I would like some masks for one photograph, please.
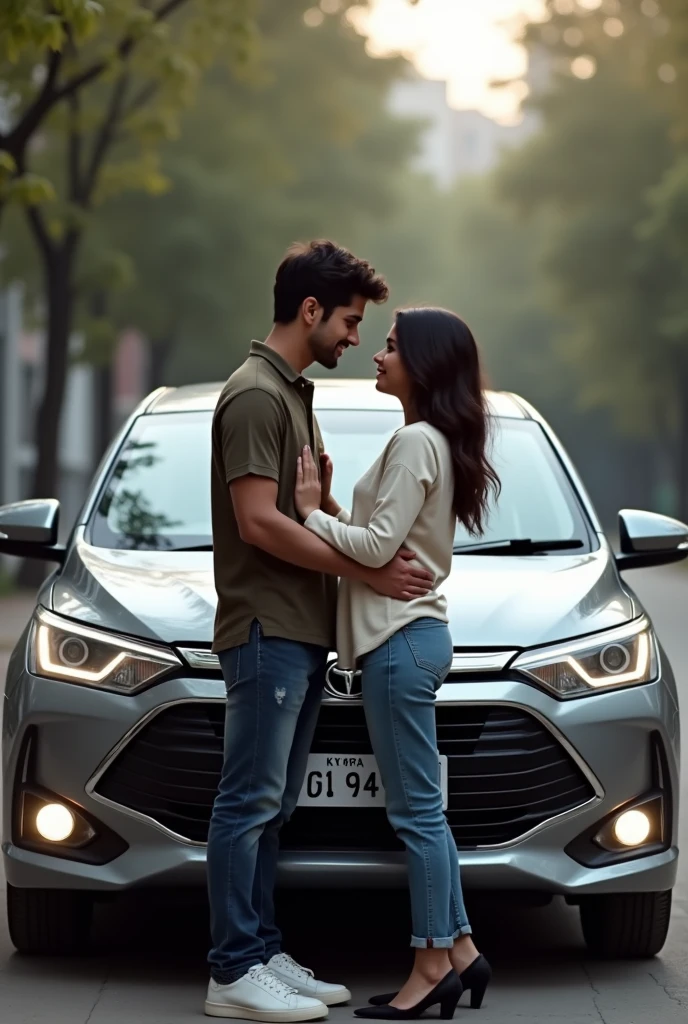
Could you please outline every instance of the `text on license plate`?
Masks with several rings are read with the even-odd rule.
[[[374,755],[343,755],[309,754],[307,772],[298,802],[298,806],[361,807],[385,807],[385,795],[378,766]],[[439,755],[438,770],[444,809],[448,804],[448,764],[446,755]]]

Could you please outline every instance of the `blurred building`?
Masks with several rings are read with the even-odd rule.
[[[35,419],[43,388],[45,367],[43,338],[41,332],[24,330],[22,315],[22,288],[15,284],[0,293],[0,384],[3,390],[3,399],[0,408],[0,504],[25,499],[30,493],[31,481],[38,455],[34,441]],[[62,521],[70,524],[77,515],[93,465],[93,368],[76,362],[69,370],[60,436],[59,460],[60,498],[63,508]]]
[[[131,328],[121,333],[112,366],[112,398],[113,402],[111,431],[118,429],[139,403],[148,389],[149,365],[149,346],[144,336],[137,329]]]
[[[535,129],[534,119],[527,115],[520,124],[513,126],[502,125],[476,110],[455,110],[447,102],[447,84],[443,81],[428,80],[420,76],[414,76],[395,84],[390,95],[390,109],[396,116],[424,121],[425,125],[420,134],[420,148],[415,164],[418,170],[430,174],[441,188],[448,189],[461,177],[488,173],[495,167],[504,149],[521,144]]]
[[[0,505],[30,497],[32,476],[36,464],[35,423],[44,383],[44,337],[41,331],[24,329],[21,285],[14,284],[0,291]],[[58,461],[59,492],[56,496],[61,502],[61,533],[68,531],[78,515],[103,445],[103,439],[98,437],[100,392],[97,387],[97,370],[90,365],[73,361],[68,372],[67,387],[61,422]],[[136,405],[146,390],[146,344],[141,336],[132,331],[123,334],[114,357],[110,377],[112,415],[106,427],[108,437],[115,431]],[[78,349],[79,338],[74,338],[75,355]]]

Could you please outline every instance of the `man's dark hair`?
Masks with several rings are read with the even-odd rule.
[[[315,298],[324,309],[323,320],[328,320],[336,307],[350,305],[356,295],[377,303],[385,302],[389,295],[389,288],[384,280],[367,261],[357,258],[349,251],[328,240],[316,240],[306,244],[296,243],[291,246],[277,271],[274,288],[274,323],[286,324],[293,322],[303,301],[310,297]]]

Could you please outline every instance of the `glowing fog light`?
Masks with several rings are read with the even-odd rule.
[[[71,811],[62,804],[52,803],[42,807],[36,815],[36,828],[41,837],[48,841],[58,843],[63,841],[71,836],[75,828],[75,818]]]
[[[618,842],[627,847],[636,847],[642,845],[649,837],[651,830],[651,821],[648,815],[643,811],[635,809],[622,813],[616,820],[613,827],[614,835]]]

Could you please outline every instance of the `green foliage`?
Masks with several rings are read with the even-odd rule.
[[[414,146],[415,127],[395,121],[386,111],[387,86],[405,69],[402,61],[374,61],[366,54],[363,40],[338,17],[328,17],[320,28],[308,29],[301,17],[309,2],[285,5],[277,0],[264,0],[258,11],[257,25],[262,42],[252,76],[246,81],[217,66],[202,85],[197,105],[183,119],[180,141],[163,147],[160,168],[171,188],[154,202],[143,194],[125,194],[97,214],[99,223],[112,246],[131,255],[137,277],[134,286],[114,299],[112,308],[119,324],[135,323],[169,351],[166,382],[225,377],[242,359],[250,336],[265,335],[271,323],[271,279],[284,247],[294,239],[326,235],[352,244],[369,237],[368,224],[382,232],[400,208],[396,187]]]
[[[79,361],[98,366],[105,366],[110,364],[117,338],[114,326],[107,317],[83,317],[80,326],[83,333],[83,349],[79,354]]]
[[[684,211],[686,182],[685,159],[681,152],[688,67],[685,44],[688,15],[682,2],[662,1],[660,14],[631,0],[620,0],[593,13],[574,7],[564,16],[550,3],[550,20],[528,28],[525,40],[539,61],[550,69],[545,83],[531,100],[542,118],[542,130],[524,149],[507,160],[500,176],[501,192],[526,215],[534,211],[546,217],[549,225],[541,266],[550,284],[553,307],[566,315],[566,327],[558,333],[558,347],[570,370],[581,407],[610,412],[618,429],[635,438],[654,438],[667,459],[674,458],[676,439],[687,432],[686,393],[688,301]],[[679,457],[674,469],[676,479],[683,480],[687,471]],[[687,512],[688,489],[685,481],[678,486]]]
[[[0,598],[12,596],[16,589],[14,579],[4,568],[0,567]]]
[[[657,328],[658,310],[662,302],[662,282],[644,261],[636,228],[645,212],[645,194],[670,164],[672,155],[667,136],[668,124],[646,92],[611,73],[601,73],[587,83],[564,78],[548,96],[544,112],[545,130],[505,163],[500,177],[504,193],[524,211],[545,210],[549,213],[549,230],[543,256],[543,267],[552,283],[555,302],[570,316],[570,326],[563,336],[563,351],[580,381],[580,396],[585,406],[612,406],[620,428],[644,436],[658,428],[658,402],[666,382],[661,374],[647,375],[651,352],[659,342]]]
[[[0,150],[12,160],[3,164],[19,181],[27,171],[28,143],[39,132],[54,156],[61,137],[91,151],[73,190],[89,203],[103,158],[99,151],[116,143],[130,149],[117,167],[108,169],[99,199],[128,188],[162,189],[162,182],[152,163],[154,150],[162,141],[178,135],[180,115],[191,106],[202,75],[218,58],[235,67],[244,67],[249,59],[254,34],[250,15],[254,0],[162,0],[155,6],[143,0],[110,0],[103,4],[90,0],[60,0],[46,6],[41,0],[8,0],[0,14],[0,90],[6,96],[11,122],[9,130],[0,135]],[[36,204],[52,198],[47,186],[39,198],[34,182],[5,190],[3,198]]]
[[[429,181],[407,176],[399,199],[398,210],[381,231],[371,224],[368,236],[360,242],[362,249],[387,276],[392,289],[392,305],[435,304],[451,308],[463,316],[472,327],[484,353],[489,378],[494,386],[518,391],[538,404],[549,404],[555,373],[548,343],[558,317],[547,310],[540,289],[538,270],[545,226],[542,217],[528,223],[515,216],[496,193],[493,179],[462,179],[449,194],[439,192]],[[346,355],[346,371],[370,376],[372,353],[380,348],[392,320],[393,308],[385,307],[369,311],[362,331],[370,343]]]
[[[221,56],[226,65],[245,66],[250,48],[252,0],[110,0],[105,4],[75,0],[56,0],[46,5],[31,0],[25,4],[10,1],[0,14],[0,100],[11,124],[0,136],[0,152],[5,154],[0,182],[0,206],[22,206],[41,264],[49,369],[37,418],[37,456],[32,494],[56,493],[59,426],[66,388],[70,338],[84,304],[76,286],[81,248],[93,229],[98,206],[127,190],[144,190],[152,197],[161,194],[168,185],[157,164],[160,145],[177,134],[180,118],[190,106],[203,73]],[[115,335],[102,309],[91,312],[95,299],[89,296],[85,321],[87,350],[99,364],[108,360]]]
[[[650,192],[648,200],[649,212],[646,220],[639,226],[638,235],[645,242],[646,263],[661,267],[664,275],[664,298],[663,315],[658,324],[660,333],[670,345],[688,351],[688,154],[682,154],[665,174],[659,185]]]
[[[105,6],[95,0],[55,0],[49,5],[39,0],[6,0],[0,12],[0,56],[16,64],[24,54],[46,50],[59,51],[63,48],[71,32],[77,43],[82,42],[95,32],[105,13]]]
[[[54,186],[45,176],[28,172],[20,176],[8,176],[0,182],[0,198],[6,198],[10,200],[14,200],[27,207],[38,206],[56,200],[57,198]]]
[[[4,181],[16,172],[17,168],[15,159],[8,153],[4,152],[0,152],[0,179]]]

